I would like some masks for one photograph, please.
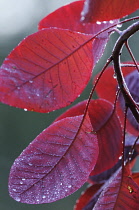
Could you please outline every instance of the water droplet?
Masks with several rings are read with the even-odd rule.
[[[122,24],[118,24],[117,27],[117,28],[121,28],[122,26]]]
[[[103,21],[104,24],[108,23],[106,22],[108,21]]]
[[[116,74],[114,74],[113,77],[115,80],[117,78]]]
[[[71,188],[73,186],[69,185],[68,184],[68,188]]]
[[[16,192],[16,189],[13,189],[14,192]]]
[[[120,161],[122,158],[122,156],[120,156],[119,159]]]
[[[27,108],[24,108],[24,111],[27,111]]]
[[[32,163],[28,163],[29,167],[30,166],[34,165]]]
[[[102,23],[100,21],[96,21],[96,24],[100,25]]]
[[[81,18],[81,21],[84,21],[85,19],[85,17],[83,15]]]
[[[22,181],[25,181],[27,179],[23,178],[22,177]]]
[[[18,197],[17,197],[14,199],[18,202],[20,202],[21,199]]]
[[[20,184],[23,184],[22,180],[21,182],[20,180]]]
[[[30,79],[29,83],[33,83],[32,79],[31,81]]]
[[[109,23],[112,24],[115,22],[112,20],[110,20]]]
[[[20,90],[20,87],[18,85],[17,89]]]
[[[64,184],[60,183],[61,186]]]
[[[40,94],[39,93],[36,94],[39,98]]]
[[[44,199],[47,197],[44,195],[41,197]]]

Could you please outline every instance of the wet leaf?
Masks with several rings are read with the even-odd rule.
[[[33,111],[42,112],[49,112],[66,106],[72,103],[85,88],[91,76],[93,64],[92,51],[92,42],[91,37],[92,36],[66,30],[58,29],[46,29],[29,36],[20,43],[5,60],[0,69],[0,101],[9,105]]]
[[[94,167],[96,163],[98,155],[98,147],[97,136],[89,132],[92,128],[90,121],[88,117],[84,120],[83,125],[81,127],[82,116],[75,116],[77,117],[66,118],[62,120],[58,121],[54,123],[40,134],[22,153],[15,161],[11,169],[9,180],[9,188],[10,196],[16,200],[25,203],[32,204],[36,204],[53,202],[57,200],[65,197],[76,191],[78,189],[86,182],[91,171]]]

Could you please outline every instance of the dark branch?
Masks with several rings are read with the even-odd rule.
[[[137,22],[133,24],[125,30],[123,31],[121,35],[117,41],[113,50],[112,56],[114,65],[115,74],[117,78],[118,84],[121,91],[125,100],[126,105],[129,107],[132,112],[132,113],[137,121],[138,123],[139,121],[139,111],[138,107],[136,103],[132,97],[128,88],[125,82],[122,72],[120,62],[120,57],[121,51],[123,47],[123,46],[132,35],[139,30],[139,22]]]

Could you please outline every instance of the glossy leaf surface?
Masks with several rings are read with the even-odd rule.
[[[82,126],[80,126],[82,120],[82,116],[76,116],[78,117],[67,118],[54,123],[40,134],[23,152],[15,161],[11,169],[9,181],[9,191],[11,196],[17,201],[24,202],[22,203],[36,204],[53,202],[64,197],[69,195],[74,192],[78,189],[87,181],[89,174],[94,167],[96,163],[98,155],[98,147],[97,136],[89,132],[92,128],[90,121],[87,116]]]
[[[60,29],[46,29],[29,36],[16,47],[6,59],[0,69],[0,98],[1,102],[17,107],[39,112],[49,112],[66,106],[72,103],[85,88],[91,76],[93,64],[92,53],[92,44],[91,35],[85,35],[83,34]]]
[[[119,19],[134,12],[135,11],[139,8],[139,0],[131,0],[133,1],[127,0],[90,0],[86,0],[84,6],[84,8],[82,14],[82,19],[86,22],[94,21],[92,22],[101,21],[108,21],[116,19]]]

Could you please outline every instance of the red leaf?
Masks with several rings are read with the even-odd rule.
[[[136,183],[139,187],[139,172],[135,172],[133,173],[132,174],[132,179],[135,181],[133,182],[137,182]]]
[[[126,171],[123,175],[122,173],[122,170],[120,168],[115,174],[115,175],[111,177],[109,181],[104,185],[103,190],[99,197],[97,202],[93,209],[96,210],[108,209],[110,210],[117,209],[135,210],[139,209],[139,187],[133,180]]]
[[[114,77],[114,71],[113,67],[108,67],[103,74],[100,80],[100,81],[96,87],[96,89],[97,93],[100,98],[103,98],[113,103],[114,103],[116,93],[118,85],[117,86],[117,81]],[[127,131],[136,136],[138,135],[138,129],[137,131],[129,121],[127,118]],[[129,67],[122,67],[122,71],[124,76],[125,77],[129,75],[129,73],[133,72],[135,69],[135,67],[131,67],[131,66]],[[123,120],[124,116],[123,111],[121,108],[121,106],[118,102],[116,107],[119,118],[120,116],[121,122],[123,125]],[[131,93],[133,88],[133,91],[135,91],[135,89],[137,89],[138,82],[137,81],[134,85],[133,81],[130,85],[131,87]],[[136,100],[138,96],[138,93],[136,90]],[[133,98],[135,96],[135,92],[134,94]],[[136,87],[135,86],[136,83]]]
[[[17,201],[24,202],[22,203],[36,204],[53,202],[64,197],[69,195],[74,192],[79,188],[86,182],[91,171],[96,163],[98,155],[98,148],[97,137],[89,132],[92,128],[91,124],[87,116],[81,128],[80,125],[82,120],[82,116],[78,116],[71,118],[67,118],[54,123],[40,134],[22,153],[15,161],[11,169],[9,181],[9,191],[11,196]]]
[[[59,29],[46,29],[29,36],[18,45],[5,60],[0,70],[0,96],[1,102],[17,107],[40,112],[47,112],[65,107],[74,101],[83,90],[87,84],[90,78],[92,70],[92,44],[91,35],[85,35],[80,33]]]
[[[83,33],[88,34],[92,34],[92,36],[94,36],[99,32],[104,30],[105,31],[97,36],[97,37],[93,43],[93,49],[94,63],[98,63],[97,62],[103,54],[105,47],[108,41],[110,35],[114,27],[113,26],[114,24],[118,24],[119,21],[118,20],[114,20],[113,23],[109,22],[105,23],[106,22],[99,24],[101,23],[96,24],[92,23],[87,23],[85,24],[80,21],[81,16],[81,12],[84,4],[84,1],[76,1],[74,2],[69,4],[58,9],[47,16],[40,21],[39,25],[39,29],[47,28],[51,27],[55,27],[64,29],[68,29],[74,31]],[[106,31],[105,30],[106,28],[110,28],[108,27],[112,27]]]
[[[100,173],[110,168],[116,164],[122,151],[122,130],[121,125],[117,116],[114,110],[114,108],[112,104],[107,101],[100,99],[94,101],[90,104],[89,109],[89,114],[90,118],[93,128],[93,133],[96,133],[97,135],[99,146],[99,154],[98,158],[97,163],[91,175],[99,174]]]
[[[79,199],[79,201],[78,199],[74,208],[74,210],[80,210],[84,209],[84,208],[88,203],[90,200],[94,195],[100,188],[102,185],[100,184],[97,184],[93,185],[87,188],[88,189],[84,192],[82,194]]]
[[[84,8],[82,14],[82,18],[84,21],[85,22],[89,22],[94,21],[92,22],[101,21],[107,21],[115,19],[119,19],[134,12],[135,11],[139,8],[139,0],[131,0],[133,1],[127,0],[90,0],[86,0],[84,4]]]
[[[122,130],[121,125],[117,116],[115,112],[114,113],[114,108],[112,104],[105,100],[101,99],[97,100],[92,100],[90,103],[88,111],[89,116],[93,127],[93,131],[97,136],[99,144],[99,154],[97,162],[94,170],[93,170],[91,175],[94,175],[103,172],[103,171],[108,169],[115,165],[119,159],[120,154],[121,156],[122,144]],[[82,115],[84,112],[86,105],[87,101],[83,101],[78,104],[67,111],[55,120],[59,120],[68,117],[72,117],[77,115]]]

